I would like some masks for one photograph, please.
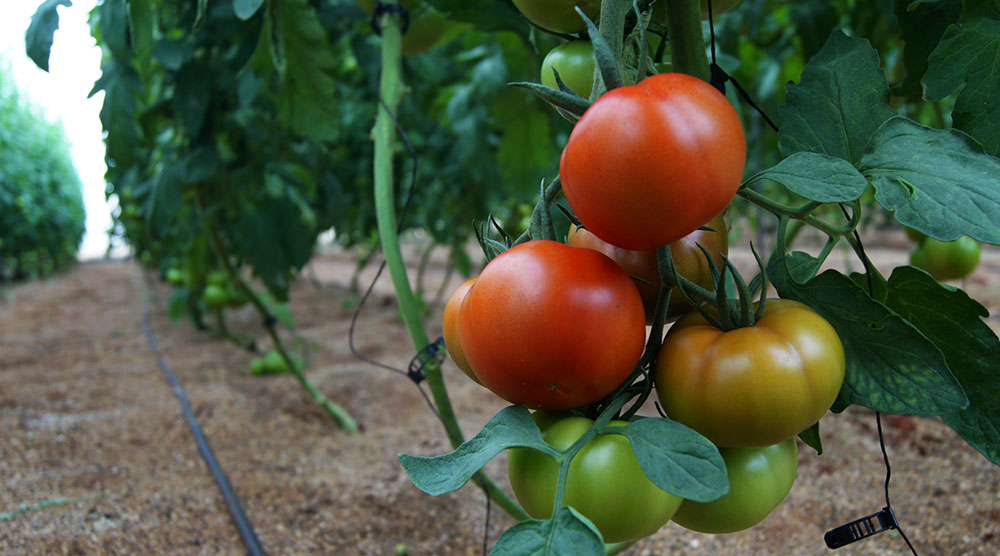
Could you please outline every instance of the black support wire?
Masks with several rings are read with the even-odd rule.
[[[219,487],[232,519],[250,556],[266,556],[254,529],[243,509],[241,503],[228,479],[217,460],[192,410],[184,390],[176,376],[166,362],[157,344],[150,323],[150,310],[148,302],[143,311],[143,328],[150,348],[157,358],[158,366],[166,377],[175,395],[180,403],[184,418],[192,432],[199,451]]]

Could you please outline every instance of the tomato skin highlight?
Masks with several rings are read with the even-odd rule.
[[[619,247],[635,250],[654,249],[684,237],[722,212],[734,197],[742,179],[746,161],[746,137],[738,114],[726,98],[709,84],[694,77],[676,73],[665,73],[652,76],[635,85],[614,89],[603,95],[588,109],[574,127],[560,160],[560,173],[564,192],[572,209],[586,228],[605,241]]]
[[[656,250],[645,250],[641,251],[624,249],[606,242],[587,230],[571,224],[567,240],[567,244],[593,249],[603,253],[619,264],[626,273],[633,277],[644,304],[647,325],[652,323],[659,289],[659,274]],[[679,274],[702,287],[709,289],[714,286],[714,280],[707,259],[698,245],[703,246],[710,254],[718,269],[724,264],[723,256],[728,254],[728,230],[723,216],[719,215],[705,225],[713,230],[697,230],[670,244],[672,259]],[[665,322],[671,322],[693,309],[676,286],[672,287]]]
[[[454,363],[471,379],[477,383],[481,383],[468,361],[462,347],[458,325],[461,305],[472,286],[476,280],[476,276],[464,282],[456,288],[447,301],[443,313],[442,329],[446,348]]]
[[[563,502],[583,514],[595,524],[607,543],[632,541],[653,534],[671,518],[683,500],[660,489],[648,479],[639,465],[628,438],[617,434],[600,434],[587,443],[571,462]],[[541,453],[525,448],[510,449],[508,460],[508,478],[517,499],[532,518],[543,519],[551,518],[560,466]],[[583,417],[569,417],[549,425],[543,431],[544,441],[559,449],[566,449],[589,429],[593,421]],[[610,421],[609,426],[626,426],[628,422]]]
[[[711,325],[698,313],[689,313],[672,326],[658,355],[654,380],[660,403],[671,418],[692,428],[720,447],[756,447],[776,444],[794,436],[818,421],[828,410],[836,398],[843,382],[845,363],[843,346],[836,332],[828,322],[803,303],[783,299],[767,300],[764,316],[753,326],[724,331]]]
[[[798,462],[798,451],[795,438],[791,438],[778,444],[761,448],[721,448],[720,452],[725,462],[730,486],[729,492],[718,500],[706,504],[685,499],[672,519],[677,524],[694,531],[713,534],[730,533],[747,529],[763,521],[785,498],[790,491],[796,477]]]
[[[641,299],[631,279],[611,259],[593,250],[575,247],[552,241],[536,240],[518,245],[500,254],[486,266],[466,296],[459,313],[459,333],[466,358],[483,385],[507,401],[534,409],[556,410],[577,408],[598,401],[611,393],[631,374],[641,355],[645,338],[644,316]]]

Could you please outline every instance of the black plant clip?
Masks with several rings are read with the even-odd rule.
[[[444,358],[445,348],[444,337],[439,338],[423,347],[411,360],[408,368],[407,375],[414,383],[418,384],[426,378],[423,370],[425,366],[433,360],[438,364],[442,363]]]
[[[400,34],[405,34],[408,29],[411,20],[409,11],[398,4],[394,3],[386,3],[376,0],[375,5],[370,22],[372,28],[376,35],[381,36],[381,28],[378,22],[380,17],[387,13],[397,13],[402,19]]]
[[[836,549],[890,529],[898,529],[898,523],[891,507],[886,506],[881,511],[840,526],[828,531],[823,537],[829,549]]]

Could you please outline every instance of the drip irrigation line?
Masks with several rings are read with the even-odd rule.
[[[165,360],[157,344],[150,323],[150,308],[147,302],[143,314],[143,328],[150,348],[157,358],[158,366],[166,377],[181,406],[184,418],[192,432],[199,451],[219,487],[232,519],[250,556],[266,556],[254,529],[243,509],[239,499],[214,454],[192,410],[183,387]]]

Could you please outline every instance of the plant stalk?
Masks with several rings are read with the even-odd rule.
[[[707,82],[711,76],[702,28],[700,5],[700,0],[666,0],[668,37],[671,49],[672,71],[691,75]]]
[[[401,315],[416,350],[422,349],[430,343],[421,320],[420,309],[411,287],[400,248],[393,181],[393,148],[396,136],[394,116],[404,93],[401,71],[401,36],[399,22],[392,13],[381,19],[382,41],[382,64],[379,89],[381,102],[373,131],[375,145],[374,164],[374,180],[377,226],[382,249],[398,301]],[[432,358],[423,370],[440,418],[453,447],[458,447],[464,440],[437,360]],[[479,472],[474,479],[502,509],[518,520],[529,518],[522,508],[496,485],[485,473]]]

